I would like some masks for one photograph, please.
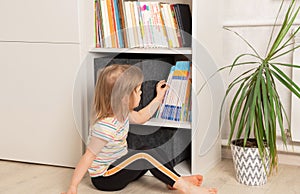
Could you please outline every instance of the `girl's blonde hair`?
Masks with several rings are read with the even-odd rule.
[[[91,117],[90,122],[91,126],[95,124],[98,121],[107,117],[115,116],[119,121],[123,121],[128,116],[129,110],[129,101],[132,94],[134,90],[138,85],[142,83],[143,79],[143,75],[141,70],[137,67],[132,65],[123,65],[115,64],[106,67],[100,70],[95,88],[95,91],[93,103],[91,110]]]

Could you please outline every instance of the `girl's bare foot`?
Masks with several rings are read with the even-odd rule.
[[[186,194],[215,194],[217,193],[217,189],[213,188],[207,188],[196,186],[189,182],[183,179],[183,177],[181,177],[175,182],[174,187],[174,188],[178,189],[181,193]]]
[[[182,179],[196,186],[200,186],[202,184],[203,180],[203,176],[201,175],[192,175],[190,176],[182,176]],[[170,186],[171,185],[167,185],[168,189],[171,190],[176,190],[175,188]]]

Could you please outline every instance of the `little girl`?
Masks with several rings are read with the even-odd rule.
[[[146,122],[155,112],[161,103],[168,88],[163,80],[157,83],[157,96],[145,107],[137,112],[132,109],[138,106],[141,98],[141,84],[143,80],[143,75],[140,69],[136,66],[124,65],[110,65],[100,71],[95,90],[91,119],[91,133],[85,154],[81,158],[75,170],[68,190],[66,194],[76,194],[78,185],[85,174],[87,170],[91,177],[92,184],[98,189],[104,191],[115,191],[123,189],[130,183],[138,179],[142,176],[149,170],[157,178],[168,185],[169,189],[177,189],[183,193],[196,194],[215,194],[217,189],[209,189],[201,187],[202,179],[202,175],[197,175],[182,177],[167,162],[166,155],[160,149],[128,151],[126,139],[129,128],[129,122],[139,124]]]

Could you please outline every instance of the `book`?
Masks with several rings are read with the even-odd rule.
[[[170,4],[166,4],[167,13],[168,15],[168,19],[170,22],[170,27],[172,35],[173,41],[173,47],[179,47],[179,44],[176,30],[175,19],[173,16],[171,9],[171,5]]]
[[[139,2],[135,2],[133,3],[135,16],[136,23],[135,21],[136,25],[136,29],[138,38],[138,42],[137,46],[139,47],[143,47],[143,42],[141,29],[140,16],[140,9]]]
[[[161,12],[164,23],[164,27],[167,35],[167,39],[168,45],[169,48],[173,48],[172,34],[169,25],[170,27],[170,22],[167,16],[167,12],[165,6],[165,4],[161,4]]]
[[[143,31],[143,38],[144,48],[150,48],[152,47],[151,40],[150,22],[152,15],[151,17],[150,6],[150,2],[140,2],[140,6],[141,20]]]
[[[163,20],[163,16],[161,8],[161,4],[159,4],[158,7],[158,17],[160,30],[161,36],[162,47],[166,47],[166,49],[169,45],[168,41],[168,37],[167,32],[165,26],[165,21]]]
[[[171,4],[170,6],[171,10],[172,18],[174,25],[174,29],[175,27],[176,34],[178,41],[178,46],[180,47],[184,46],[182,44],[182,40],[179,27],[178,26],[178,22],[176,18],[174,6],[174,4]]]
[[[132,19],[131,8],[130,9],[131,5],[131,2],[127,1],[124,2],[125,11],[126,25],[127,25],[126,28],[127,32],[126,32],[128,36],[127,35],[128,39],[127,37],[128,43],[128,48],[133,48],[135,47],[135,43],[133,27]]]
[[[182,46],[185,47],[190,47],[191,45],[192,24],[192,21],[191,12],[188,4],[175,4],[173,5],[175,12],[175,14],[177,21],[182,40]]]
[[[171,68],[168,78],[167,83],[170,87],[166,93],[162,104],[157,114],[158,119],[159,118],[176,121],[187,121],[187,113],[189,108],[188,104],[188,100],[186,100],[190,98],[190,91],[189,78],[191,75],[190,71],[191,65],[191,61],[177,61],[175,66]]]
[[[182,109],[180,117],[180,120],[184,121],[188,121],[190,120],[188,114],[189,116],[189,113],[191,97],[190,98],[191,92],[192,77],[192,73],[191,68],[192,64],[190,62],[190,66],[187,78],[187,81],[184,83],[186,84],[183,90],[185,94],[185,97],[183,98],[182,105]]]
[[[122,35],[123,39],[123,43],[125,48],[128,48],[128,43],[126,29],[126,24],[125,15],[124,4],[123,0],[118,0],[118,7],[120,20],[121,28]]]
[[[174,72],[172,79],[174,79],[178,80],[180,86],[177,87],[179,87],[178,90],[176,108],[174,116],[174,120],[177,121],[183,120],[181,118],[181,112],[185,109],[183,108],[186,95],[186,90],[189,72],[190,70],[190,62],[188,61],[178,61],[176,64],[176,69]]]
[[[136,17],[137,17],[135,13],[134,6],[134,4],[137,2],[130,2],[130,9],[132,24],[132,28],[134,40],[134,47],[139,47],[138,31],[138,25],[140,25],[136,23]]]
[[[101,17],[100,12],[101,14],[100,6],[100,2],[99,0],[95,0],[94,8],[95,10],[94,16],[95,18],[95,36],[96,48],[102,47],[102,38],[101,36],[102,32],[100,28],[101,26]]]
[[[113,0],[114,13],[115,19],[114,17],[115,21],[116,28],[117,44],[118,42],[117,47],[120,48],[124,48],[124,44],[122,31],[120,15],[119,7],[118,3],[120,2],[117,0]]]
[[[166,48],[168,47],[167,37],[163,20],[161,11],[161,7],[160,2],[152,2],[152,7],[153,21],[153,25],[155,28],[155,43],[154,41],[155,47]]]
[[[103,38],[104,46],[107,48],[111,48],[112,46],[112,44],[110,36],[110,31],[108,19],[108,13],[107,4],[106,0],[100,0],[101,11],[103,27]]]
[[[117,48],[117,44],[116,31],[115,20],[114,13],[113,4],[112,0],[106,0],[108,15],[109,26],[110,32],[109,36],[110,36],[112,44],[112,48]]]

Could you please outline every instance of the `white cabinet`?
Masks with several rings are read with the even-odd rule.
[[[68,166],[75,166],[81,156],[82,150],[81,139],[76,129],[73,118],[72,97],[73,85],[79,63],[79,45],[71,45],[16,43],[12,43],[0,42],[0,57],[1,61],[0,82],[1,93],[0,98],[0,116],[1,120],[0,127],[1,134],[0,139],[0,159],[4,159],[46,164]]]
[[[73,87],[80,62],[80,53],[78,19],[78,2],[70,0],[60,1],[56,0],[50,1],[27,0],[23,1],[15,1],[1,0],[0,5],[0,21],[1,25],[0,38],[0,86],[1,90],[0,103],[0,116],[1,120],[0,127],[1,134],[0,139],[0,159],[12,160],[75,167],[82,153],[82,143],[80,135],[76,129],[73,117],[72,97]]]
[[[37,42],[49,42],[78,43],[79,39],[78,26],[78,9],[76,1],[68,0],[61,1],[59,0],[44,1],[36,0],[28,0],[24,1],[20,0],[13,1],[7,0],[0,0],[0,22],[1,26],[0,35],[0,41],[14,41]]]

